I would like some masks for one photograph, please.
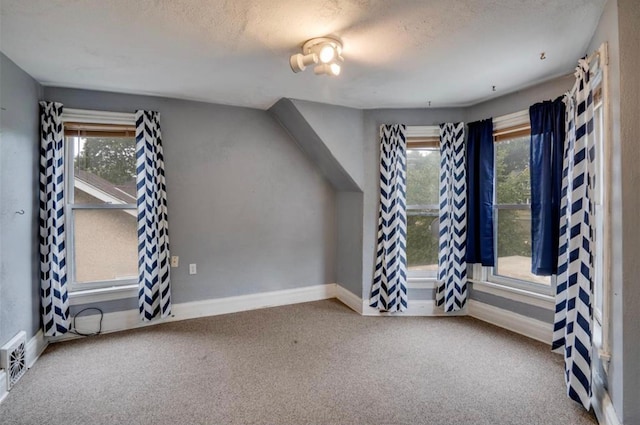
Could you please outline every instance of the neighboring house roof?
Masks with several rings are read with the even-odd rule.
[[[107,180],[93,173],[83,170],[76,170],[74,173],[75,178],[74,185],[76,188],[94,197],[107,203],[118,204],[136,204],[136,185],[135,180],[123,185],[115,185]]]

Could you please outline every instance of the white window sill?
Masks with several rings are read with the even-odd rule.
[[[469,282],[472,282],[474,291],[482,292],[523,303],[555,311],[555,297],[548,295],[526,290],[503,285],[491,282],[470,279]]]
[[[407,287],[411,289],[435,289],[437,285],[437,279],[434,277],[407,277]]]
[[[128,285],[124,285],[108,287],[104,288],[92,289],[69,292],[69,305],[77,305],[114,300],[130,298],[136,297],[138,292],[138,284],[130,284]]]

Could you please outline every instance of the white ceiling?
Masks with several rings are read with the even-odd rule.
[[[398,107],[453,106],[466,106],[572,71],[589,42],[606,0],[157,0],[1,0],[0,50],[42,84],[164,96],[267,109],[282,96],[361,108]],[[287,61],[308,38],[334,34],[343,39],[345,63],[340,77],[314,76],[312,69],[294,75]],[[540,53],[545,51],[547,60],[539,60]]]

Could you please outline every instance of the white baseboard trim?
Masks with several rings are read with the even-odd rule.
[[[363,300],[362,305],[362,315],[367,316],[383,316],[396,317],[419,316],[462,316],[467,315],[466,306],[464,309],[454,313],[445,313],[443,309],[435,305],[435,300],[411,300],[409,301],[407,310],[403,312],[393,312],[395,313],[382,312],[376,308],[370,307],[369,300]]]
[[[246,295],[207,300],[176,304],[173,307],[173,312],[172,317],[167,321],[174,321],[232,313],[264,308],[322,300],[331,298],[335,298],[336,288],[336,283],[320,285],[313,286]]]
[[[593,392],[592,401],[592,405],[597,418],[600,425],[622,425],[616,413],[609,395],[604,386],[602,379],[598,374],[594,374],[592,385]]]
[[[605,390],[604,395],[602,402],[595,397],[593,399],[593,405],[594,411],[600,425],[622,425],[618,418],[610,398],[607,392]]]
[[[0,403],[5,400],[8,394],[7,385],[7,378],[6,373],[4,369],[0,369]]]
[[[361,315],[363,314],[363,305],[362,298],[354,294],[350,291],[344,288],[338,284],[336,284],[336,290],[335,297],[341,302],[354,311]]]
[[[544,322],[503,309],[473,300],[468,300],[468,314],[475,318],[542,342],[551,345],[553,329],[553,325],[549,323]]]
[[[44,337],[42,329],[41,329],[27,342],[26,349],[26,363],[28,368],[32,367],[46,348],[48,345],[48,341]]]
[[[219,315],[292,304],[316,301],[336,297],[336,283],[320,285],[261,293],[173,304],[171,317],[154,320],[150,322],[141,322],[138,310],[128,310],[104,314],[101,333],[108,333],[154,325],[163,323]],[[99,314],[76,317],[76,328],[83,333],[91,333],[97,331],[99,324]],[[50,339],[50,343],[78,338],[79,336],[69,333],[62,336]]]

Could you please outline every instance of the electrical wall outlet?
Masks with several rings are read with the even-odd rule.
[[[171,256],[171,267],[175,267],[173,268],[179,267],[179,257],[177,256]]]
[[[189,264],[189,273],[190,275],[194,275],[197,274],[197,269],[196,264]]]

